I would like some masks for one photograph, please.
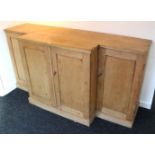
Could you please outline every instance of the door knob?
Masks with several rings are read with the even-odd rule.
[[[53,73],[54,77],[57,73],[55,70]]]
[[[99,73],[98,76],[99,77],[103,75],[103,73]]]

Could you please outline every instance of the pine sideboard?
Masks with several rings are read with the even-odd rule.
[[[28,91],[29,95],[29,102],[32,104],[51,112],[80,123],[89,126],[96,117],[128,127],[132,127],[134,122],[139,105],[139,97],[143,79],[145,66],[151,42],[150,40],[104,33],[100,33],[81,30],[58,27],[47,26],[28,24],[23,24],[5,30],[17,80],[17,87],[24,90]]]

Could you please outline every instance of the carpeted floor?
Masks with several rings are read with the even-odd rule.
[[[7,133],[16,134],[20,133],[39,134],[55,134],[53,133],[62,134],[67,134],[65,133],[72,134],[70,133],[79,134],[107,134],[134,133],[138,134],[139,133],[155,133],[155,107],[153,106],[152,110],[148,110],[141,108],[140,108],[133,128],[131,129],[124,127],[96,118],[93,124],[89,128],[82,125],[66,119],[62,117],[48,112],[29,104],[28,103],[28,94],[25,92],[18,89],[17,89],[12,92],[6,96],[2,98],[1,96],[0,101],[0,133]]]

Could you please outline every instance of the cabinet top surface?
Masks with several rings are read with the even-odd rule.
[[[126,52],[130,52],[138,54],[146,54],[150,48],[151,42],[150,40],[143,39],[137,38],[111,34],[94,32],[82,30],[66,28],[47,26],[38,25],[30,24],[22,24],[24,25],[20,25],[6,29],[5,31],[19,34],[23,34],[22,36],[18,37],[19,39],[29,41],[37,42],[46,44],[66,47],[80,49],[89,51],[98,46],[102,46],[106,48],[108,48],[125,51]]]

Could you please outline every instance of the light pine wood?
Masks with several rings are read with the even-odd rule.
[[[86,54],[80,53],[75,50],[66,49],[57,47],[52,47],[52,55],[54,70],[54,78],[56,86],[57,98],[57,103],[62,111],[65,111],[71,114],[73,114],[88,120],[94,116],[94,112],[91,116],[90,110],[89,112],[90,106],[90,77],[90,54]],[[95,101],[94,103],[91,104],[95,104]]]
[[[122,125],[129,127],[132,127],[138,108],[138,102],[147,55],[151,44],[150,40],[110,34],[93,32],[73,29],[29,24],[25,24],[9,28],[5,30],[8,40],[17,78],[17,82],[20,87],[25,88],[27,87],[30,95],[29,102],[42,108],[78,122],[89,126],[95,116]],[[25,82],[25,86],[21,84]]]
[[[50,80],[53,78],[51,72],[52,72],[52,68],[50,56],[50,48],[45,46],[40,46],[42,45],[28,43],[24,42],[25,43],[21,43],[21,52],[23,57],[23,61],[25,66],[27,81],[28,81],[29,91],[30,97],[33,98],[38,101],[48,105],[55,106],[56,106],[56,101],[54,89],[54,85],[53,80]]]
[[[149,40],[138,38],[125,36],[117,35],[102,33],[87,31],[68,28],[56,27],[51,26],[47,26],[31,24],[23,24],[21,25],[9,28],[4,31],[9,32],[11,32],[21,34],[28,34],[22,36],[23,39],[38,42],[42,42],[42,43],[59,45],[67,47],[88,49],[89,50],[99,45],[104,48],[113,49],[117,50],[132,53],[141,54],[143,55],[147,53],[150,46],[151,41]]]
[[[105,63],[105,70],[103,74],[104,74],[104,91],[105,89],[103,96],[103,106],[114,110],[119,111],[123,113],[126,113],[128,107],[129,97],[131,96],[127,96],[130,94],[132,83],[134,72],[135,62],[131,61],[129,61],[112,57],[106,56]]]
[[[127,120],[132,121],[133,121],[136,115],[138,109],[139,103],[139,96],[141,88],[141,87],[143,80],[144,68],[145,70],[146,57],[138,56],[136,61],[136,65],[135,70],[133,81],[131,93],[131,97],[130,101],[129,108],[127,115]]]
[[[99,76],[98,82],[99,81],[98,100],[98,104],[99,104],[104,107],[116,111],[124,113],[128,113],[127,112],[129,101],[130,96],[129,96],[131,89],[134,72],[135,65],[135,61],[122,59],[109,55],[111,56],[109,56],[107,50],[104,55],[104,50],[99,52],[103,52],[103,53],[99,55],[103,55],[102,57],[99,57],[99,63],[103,63],[104,67],[102,71],[100,69],[100,73],[98,73],[103,75]],[[101,88],[101,93],[100,91]]]
[[[90,62],[90,59],[97,59],[96,54],[91,55],[82,52],[82,50],[80,54],[78,50],[74,49],[74,50],[66,48],[58,47],[53,47],[55,46],[50,47],[43,45],[39,44],[25,41],[20,41],[20,45],[21,51],[23,57],[23,61],[26,72],[29,89],[30,98],[30,102],[33,104],[42,103],[37,106],[42,107],[52,107],[48,109],[57,109],[57,111],[65,113],[61,115],[68,114],[69,116],[73,116],[74,120],[78,121],[83,124],[89,126],[95,116],[95,104],[96,94],[94,93],[92,98],[90,93],[91,87],[91,83],[93,87],[96,85],[96,81],[91,81],[91,76],[94,78],[96,74],[96,67],[90,72],[90,66],[96,66],[96,61]],[[96,92],[93,89],[92,92]]]
[[[17,87],[18,87],[26,91],[27,91],[27,85],[25,73],[23,65],[21,53],[20,52],[18,40],[15,38],[20,35],[17,34],[7,33],[7,38],[10,51],[11,59],[12,57],[12,62],[14,67],[15,75],[16,75]]]
[[[97,101],[98,107],[97,109],[99,114],[98,116],[102,118],[106,116],[105,115],[111,118],[117,118],[117,124],[119,119],[122,125],[122,120],[125,121],[131,122],[132,125],[137,111],[139,95],[140,91],[140,87],[142,80],[144,67],[145,57],[134,55],[124,53],[124,54],[119,53],[119,51],[110,50],[102,48],[99,50],[98,71],[98,88]],[[111,119],[114,120],[116,119]]]
[[[90,116],[88,116],[92,119],[90,120],[93,120],[95,116],[93,115],[96,115],[96,110],[97,106],[96,104],[97,100],[96,102],[97,94],[97,68],[98,54],[97,50],[98,52],[99,47],[97,47],[93,49],[90,57]]]
[[[35,24],[24,23],[26,24],[22,24],[18,25],[5,29],[5,32],[9,33],[13,33],[14,34],[15,33],[19,35],[20,34],[21,35],[31,33],[38,32],[42,32],[46,30],[51,29],[51,26],[47,26]]]
[[[108,112],[108,114],[106,113],[101,112],[97,111],[96,116],[100,118],[111,122],[114,123],[124,126],[130,128],[132,128],[133,124],[133,121],[128,121],[124,119],[121,118],[121,119],[118,117],[111,115],[110,116]]]
[[[10,53],[12,60],[13,65],[16,77],[16,86],[21,89],[25,91],[28,91],[28,85],[26,79],[25,73],[21,56],[19,49],[19,44],[17,38],[18,37],[21,35],[38,31],[43,31],[48,28],[47,26],[43,26],[27,24],[22,24],[22,26],[15,26],[12,31],[10,28],[9,28],[5,30],[6,35],[9,47]]]

